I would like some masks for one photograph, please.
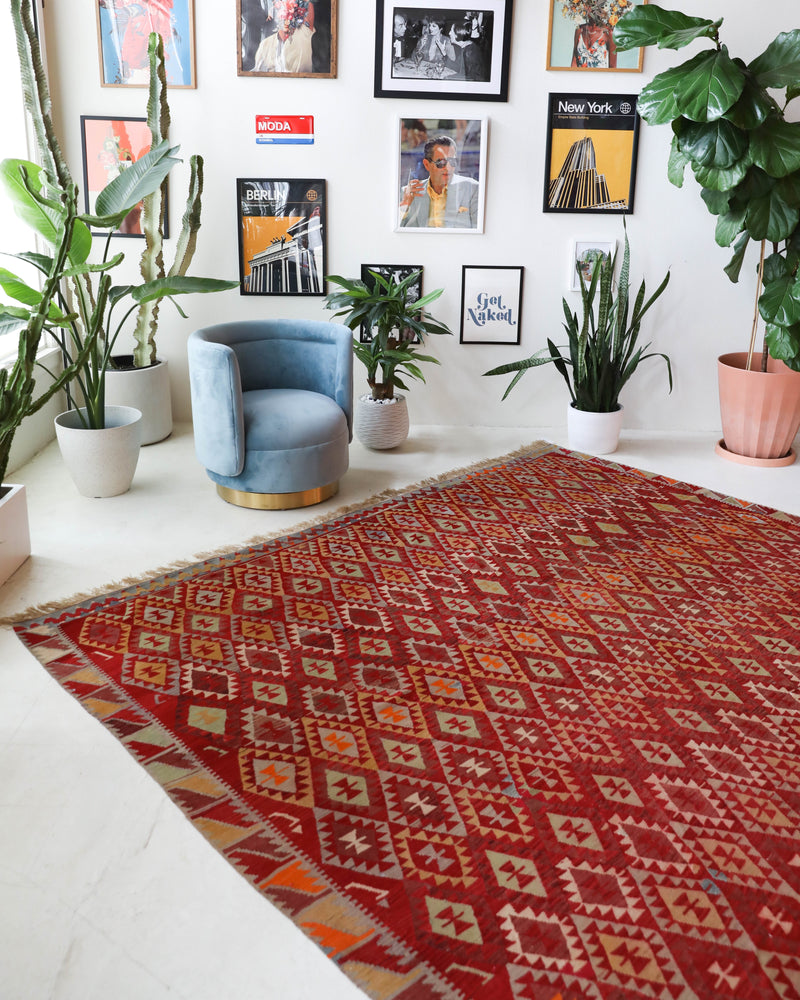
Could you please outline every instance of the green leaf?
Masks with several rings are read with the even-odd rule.
[[[734,254],[730,261],[723,270],[734,284],[738,281],[747,248],[751,239],[745,231],[734,246]]]
[[[44,199],[42,188],[42,178],[43,172],[39,166],[28,161],[7,159],[0,162],[0,182],[11,200],[16,214],[51,246],[58,246],[64,225],[66,211],[50,198]],[[74,265],[80,264],[87,259],[92,247],[91,232],[81,223],[75,222],[69,253],[70,262]],[[52,195],[52,188],[47,192]]]
[[[780,178],[800,169],[800,123],[785,121],[774,117],[769,119],[759,128],[751,134],[750,146],[752,161],[772,177]]]
[[[191,276],[167,276],[143,284],[131,290],[133,300],[140,303],[175,295],[199,293],[214,293],[239,287],[239,282],[226,280]]]
[[[0,288],[8,295],[12,298],[27,305],[35,306],[41,301],[42,296],[41,292],[31,287],[11,272],[4,268],[0,268]]]
[[[696,179],[701,186],[719,192],[726,192],[736,187],[746,177],[749,167],[749,160],[746,158],[730,168],[723,170],[712,167],[703,167],[692,162],[692,168]]]
[[[637,112],[648,125],[668,124],[681,116],[675,98],[675,89],[682,76],[683,66],[678,66],[665,71],[655,76],[652,81],[643,88],[637,101]]]
[[[759,299],[759,312],[766,322],[785,327],[800,323],[800,282],[796,281],[791,275],[785,275],[766,285]]]
[[[764,265],[764,282],[769,283],[791,275],[791,269],[784,257],[779,253],[773,253],[765,258]]]
[[[13,334],[26,327],[30,317],[27,311],[18,307],[12,307],[0,306],[0,335],[9,334]]]
[[[96,200],[95,207],[95,215],[117,217],[121,213],[126,214],[145,197],[157,190],[172,168],[181,161],[172,156],[180,147],[170,147],[169,142],[162,142],[124,170],[101,191]]]
[[[686,165],[690,162],[688,157],[680,149],[678,137],[673,136],[668,162],[667,172],[669,181],[675,186],[679,188],[683,186]]]
[[[717,222],[715,233],[715,238],[718,245],[725,247],[730,246],[743,230],[746,212],[743,206],[735,210],[720,215]]]
[[[685,117],[698,122],[713,121],[723,116],[739,99],[743,91],[746,79],[745,73],[730,57],[725,46],[718,50],[703,53],[683,65],[683,72],[675,87],[675,98],[678,109]]]
[[[780,184],[775,184],[765,195],[750,199],[746,212],[746,226],[751,237],[756,240],[766,239],[774,243],[787,239],[794,231],[800,222],[800,209],[796,200],[787,200]]]
[[[766,324],[766,341],[769,352],[772,357],[782,361],[795,371],[800,371],[800,324],[794,324],[790,326],[781,326],[773,324]]]
[[[689,16],[678,11],[666,10],[654,4],[634,7],[621,17],[613,32],[616,47],[621,51],[644,46],[656,44],[661,48],[681,48],[697,38],[705,37],[714,38],[722,21],[713,22],[709,20]]]
[[[725,118],[733,124],[742,129],[749,131],[758,127],[772,114],[779,110],[774,100],[748,76],[739,100],[725,113]]]
[[[688,120],[681,130],[679,139],[681,151],[701,166],[727,169],[741,161],[748,149],[748,136],[725,119],[719,119],[705,124]]]
[[[782,32],[769,44],[766,50],[749,64],[749,68],[763,87],[774,89],[796,86],[800,75],[800,28],[787,32]]]
[[[701,190],[701,197],[709,211],[713,215],[722,215],[728,212],[731,204],[731,191],[717,191],[705,188]]]

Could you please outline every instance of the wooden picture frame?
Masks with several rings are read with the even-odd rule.
[[[196,89],[194,0],[173,0],[169,10],[157,0],[142,0],[132,5],[118,5],[112,0],[94,0],[96,9],[101,87],[149,87],[148,40],[152,30],[160,33],[164,42],[165,68],[169,88]]]
[[[374,97],[407,97],[446,100],[507,101],[513,12],[513,0],[483,0],[478,7],[465,8],[450,0],[376,0],[376,39]],[[437,24],[435,35],[429,27]]]
[[[462,274],[460,343],[518,345],[521,341],[521,319],[524,266],[486,266],[462,265]]]
[[[484,224],[488,127],[488,118],[454,119],[431,118],[425,119],[399,118],[397,130],[395,232],[411,232],[477,234],[484,232]],[[447,201],[438,220],[434,218],[434,204],[428,193],[429,178],[435,186],[446,180],[448,191]],[[450,155],[442,157],[444,150],[437,148],[430,172],[426,164],[425,147],[440,138]],[[436,165],[446,160],[452,161],[444,174]]]
[[[236,180],[240,282],[240,295],[324,295],[327,270],[326,186],[325,180],[242,178]]]
[[[300,4],[305,3],[306,19],[297,25],[286,20],[281,27],[281,7],[287,0],[236,0],[237,30],[237,72],[238,76],[335,78],[337,74],[337,0],[299,0]],[[297,0],[288,0],[294,9]]]
[[[632,214],[634,201],[639,129],[639,117],[636,110],[638,95],[595,93],[557,93],[549,95],[548,123],[543,208],[545,212],[612,214]]]
[[[640,48],[618,53],[613,40],[613,27],[619,16],[619,8],[623,5],[627,8],[646,4],[649,0],[605,0],[607,22],[599,24],[588,24],[587,8],[591,5],[587,0],[549,0],[550,5],[547,50],[547,70],[569,70],[581,72],[641,72],[643,67],[644,50]],[[592,3],[591,8],[595,13],[598,8],[596,3]]]
[[[81,132],[84,200],[86,213],[94,214],[97,196],[122,170],[139,159],[150,150],[152,136],[145,117],[80,116]],[[114,236],[145,238],[141,226],[141,202],[126,217]],[[167,204],[165,200],[164,237],[169,236]],[[164,183],[165,196],[167,182],[166,178]]]

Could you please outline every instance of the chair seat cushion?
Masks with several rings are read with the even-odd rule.
[[[278,389],[251,390],[243,393],[243,405],[246,447],[246,451],[266,451],[271,452],[304,448],[334,441],[347,431],[346,417],[340,406],[328,396],[308,390]]]

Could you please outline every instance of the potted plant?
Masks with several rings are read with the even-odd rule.
[[[172,431],[171,396],[167,361],[157,356],[156,339],[161,298],[139,303],[132,335],[134,346],[132,355],[111,354],[107,374],[107,397],[109,402],[136,407],[142,411],[142,443],[146,445],[165,439]],[[164,228],[166,213],[165,189],[162,185],[142,200],[141,227],[145,239],[140,259],[140,274],[145,283],[166,278],[179,279],[186,275],[195,251],[201,216],[201,200],[203,189],[203,157],[194,154],[190,159],[190,178],[185,208],[172,262],[168,269],[165,263]],[[151,134],[151,149],[166,141],[171,119],[167,96],[167,85],[161,36],[152,34],[148,49],[150,69],[147,124]]]
[[[552,363],[566,382],[570,397],[568,409],[568,436],[570,447],[597,455],[610,453],[617,449],[623,411],[619,399],[620,393],[642,361],[659,356],[666,362],[670,392],[672,388],[671,363],[666,354],[649,351],[650,345],[639,345],[640,328],[644,316],[666,288],[670,278],[669,271],[655,292],[645,302],[646,284],[642,281],[632,307],[629,294],[630,252],[628,237],[625,231],[623,256],[616,288],[614,282],[617,254],[610,260],[604,254],[593,262],[590,281],[588,285],[578,263],[583,314],[580,321],[565,299],[562,299],[568,345],[556,346],[548,337],[547,346],[529,358],[505,364],[483,374],[490,376],[515,373],[503,396],[504,400],[529,369]]]
[[[758,252],[754,315],[748,351],[723,355],[718,362],[723,439],[717,446],[718,453],[734,460],[768,465],[794,462],[791,445],[800,424],[800,137],[800,122],[786,120],[787,105],[800,94],[800,29],[779,33],[763,52],[748,62],[732,55],[719,38],[723,19],[712,20],[662,8],[652,3],[632,8],[613,29],[618,50],[652,45],[677,50],[698,39],[710,43],[696,55],[656,76],[643,90],[638,101],[638,113],[649,125],[670,124],[674,131],[667,173],[673,185],[682,186],[687,165],[691,168],[707,208],[716,218],[716,243],[734,248],[733,256],[725,270],[731,281],[738,281],[748,246],[754,242]],[[763,350],[755,350],[759,316],[766,322]]]
[[[324,300],[327,308],[336,310],[334,317],[341,317],[350,331],[365,330],[367,339],[353,338],[354,355],[365,365],[371,393],[360,397],[354,424],[355,434],[365,446],[376,449],[392,448],[402,443],[407,437],[409,426],[406,398],[394,389],[408,390],[405,377],[425,381],[419,362],[441,363],[435,357],[419,352],[426,334],[452,334],[447,326],[424,313],[425,308],[443,294],[441,288],[419,298],[417,292],[421,271],[415,271],[403,278],[370,270],[371,283],[331,275],[326,279],[342,289],[329,293]]]
[[[54,282],[53,303],[41,322],[61,345],[70,377],[79,386],[82,405],[55,418],[60,445],[68,431],[101,473],[119,471],[125,464],[129,469],[129,478],[117,477],[103,486],[93,474],[86,480],[82,472],[73,472],[80,480],[79,490],[93,496],[113,495],[129,487],[139,449],[128,438],[140,439],[140,429],[121,432],[120,424],[142,419],[131,407],[108,408],[105,397],[106,374],[115,342],[128,316],[143,304],[191,292],[209,292],[237,286],[236,282],[181,276],[158,277],[138,285],[112,285],[112,272],[125,259],[122,253],[110,255],[110,237],[133,207],[156,192],[176,162],[176,149],[163,140],[111,182],[98,196],[94,215],[80,214],[73,218],[69,207],[77,191],[54,131],[49,112],[50,98],[28,0],[12,0],[12,16],[17,40],[25,103],[30,115],[42,166],[24,161],[3,161],[2,176],[17,212],[55,253],[62,243],[66,226],[70,235],[65,261],[53,272],[56,258],[47,254],[19,254]],[[27,310],[32,315],[40,308],[42,293],[10,273],[3,289],[18,302],[16,315]],[[92,237],[89,226],[107,234],[101,261],[91,262]],[[154,34],[149,41],[157,64],[163,65],[163,42]],[[125,457],[110,459],[106,450],[110,442],[122,443]],[[81,431],[106,432],[101,446]]]

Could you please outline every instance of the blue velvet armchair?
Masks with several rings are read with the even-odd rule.
[[[335,495],[340,478],[348,468],[349,444],[352,439],[353,359],[351,332],[342,325],[319,321],[282,319],[229,322],[193,331],[187,342],[196,455],[224,499],[241,506],[271,509],[303,507]]]

